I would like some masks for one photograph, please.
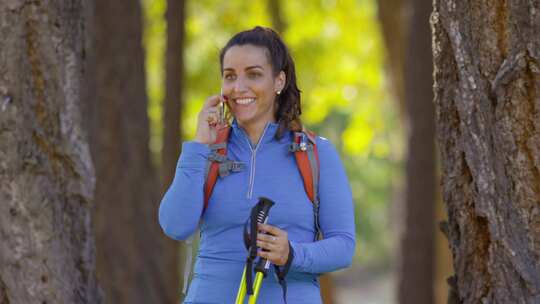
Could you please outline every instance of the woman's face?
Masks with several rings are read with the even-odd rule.
[[[224,55],[223,60],[223,68],[222,83],[223,94],[228,97],[228,104],[233,115],[242,127],[263,126],[270,122],[275,122],[275,114],[276,106],[275,99],[277,92],[281,90],[285,83],[285,75],[282,71],[274,78],[272,67],[268,60],[265,50],[265,48],[247,44],[245,45],[236,45],[229,48]]]

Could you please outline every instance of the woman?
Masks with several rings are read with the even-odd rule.
[[[247,254],[243,239],[243,228],[252,208],[262,195],[274,201],[267,224],[259,226],[260,232],[257,236],[258,255],[279,266],[291,264],[287,277],[287,303],[321,303],[318,275],[350,266],[355,245],[354,213],[351,192],[345,172],[334,147],[325,139],[316,137],[320,175],[318,189],[320,207],[318,212],[320,229],[325,238],[316,241],[317,230],[314,223],[314,208],[308,197],[293,153],[288,151],[293,138],[293,131],[301,131],[300,112],[300,92],[297,87],[294,63],[285,45],[276,32],[268,28],[256,27],[254,29],[238,33],[228,42],[221,52],[222,94],[209,97],[199,114],[195,140],[184,142],[174,178],[160,205],[159,220],[164,232],[173,239],[184,240],[195,232],[200,222],[201,239],[193,276],[185,303],[234,303],[240,282]],[[216,138],[216,123],[219,118],[219,105],[224,101],[233,119],[227,146],[227,158],[244,165],[243,170],[235,171],[217,180],[207,206],[203,213],[204,199],[203,188],[210,149]],[[282,289],[272,274],[263,281],[257,303],[283,303]]]

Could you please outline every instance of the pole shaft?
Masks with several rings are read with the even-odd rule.
[[[246,267],[244,267],[242,277],[238,291],[236,300],[235,304],[243,304],[246,292],[246,286],[245,282],[246,278]]]

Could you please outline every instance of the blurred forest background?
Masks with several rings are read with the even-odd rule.
[[[331,140],[337,148],[348,173],[356,206],[357,252],[352,268],[323,277],[322,290],[325,303],[396,303],[436,303],[443,303],[447,293],[445,281],[452,263],[447,253],[435,251],[435,183],[434,118],[432,102],[430,13],[432,5],[418,1],[363,0],[279,1],[209,1],[152,0],[132,1],[97,0],[81,6],[56,7],[58,15],[46,12],[44,4],[36,3],[27,7],[3,6],[11,12],[22,12],[29,21],[22,30],[30,41],[47,32],[50,20],[55,20],[56,29],[73,29],[77,31],[57,35],[73,34],[84,41],[82,82],[75,89],[82,94],[81,134],[88,134],[88,146],[95,170],[95,188],[93,195],[83,196],[91,207],[92,229],[95,239],[95,262],[88,251],[83,259],[89,271],[95,265],[101,292],[98,296],[110,303],[171,303],[179,300],[186,249],[182,244],[166,239],[158,227],[156,213],[160,198],[171,181],[182,141],[194,138],[197,115],[205,99],[220,91],[219,50],[234,33],[260,25],[271,27],[280,32],[295,58],[299,86],[302,91],[302,119],[309,129]],[[45,121],[52,118],[58,109],[44,112]],[[49,279],[44,273],[36,284],[40,286]],[[50,294],[45,287],[35,293]],[[415,184],[405,183],[406,179],[420,181]],[[438,271],[435,267],[438,253],[440,261]],[[446,249],[445,241],[441,239],[440,248]],[[410,35],[405,30],[410,27],[414,28]],[[84,246],[92,246],[91,237]],[[406,82],[406,72],[412,81]]]
[[[406,304],[457,303],[540,303],[540,80],[540,2],[476,1],[364,0],[312,0],[218,1],[214,0],[66,1],[0,1],[0,304],[27,303],[179,303],[186,249],[184,244],[165,238],[156,220],[160,198],[172,180],[182,141],[194,138],[197,114],[205,98],[220,91],[219,50],[234,33],[259,25],[268,26],[280,32],[295,58],[299,86],[302,91],[303,123],[335,144],[348,173],[356,207],[357,249],[353,267],[323,276],[321,286],[324,303]]]

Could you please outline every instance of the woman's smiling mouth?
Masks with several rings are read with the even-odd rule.
[[[234,99],[235,103],[241,105],[247,105],[252,103],[255,102],[255,98],[236,98],[238,99]]]

